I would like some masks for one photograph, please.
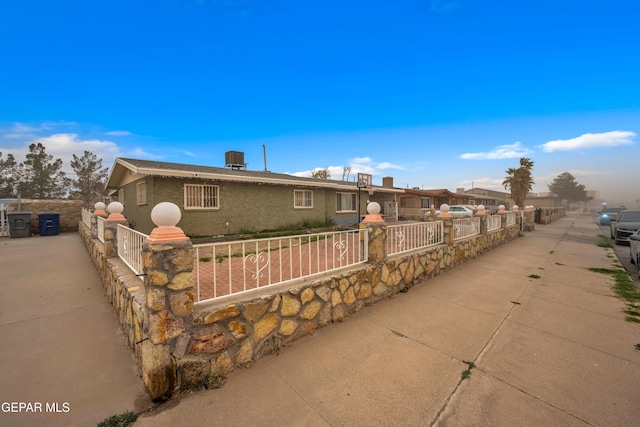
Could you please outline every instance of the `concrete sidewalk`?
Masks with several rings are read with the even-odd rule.
[[[58,236],[0,239],[0,405],[0,426],[93,426],[108,417],[127,411],[141,411],[150,406],[147,395],[136,373],[135,362],[120,333],[119,325],[96,271],[78,234],[64,233]],[[18,413],[21,403],[26,406]]]
[[[567,217],[538,229],[465,265],[412,288],[408,292],[366,308],[344,322],[320,329],[314,336],[303,338],[280,354],[258,360],[253,367],[233,372],[223,388],[184,395],[141,417],[136,426],[214,425],[237,426],[423,426],[427,425],[458,426],[640,426],[640,352],[634,348],[640,341],[640,327],[624,321],[624,303],[613,296],[611,276],[588,271],[590,267],[611,268],[612,260],[606,256],[612,251],[596,246],[598,229],[589,215]],[[461,380],[462,373],[470,369],[470,378]]]

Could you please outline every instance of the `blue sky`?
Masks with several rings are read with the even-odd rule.
[[[444,0],[404,1],[222,0],[65,0],[4,1],[0,6],[0,153],[12,153],[21,162],[30,143],[42,142],[49,153],[66,161],[85,150],[95,152],[109,168],[116,156],[224,167],[225,151],[244,151],[249,170],[264,170],[263,144],[269,171],[306,175],[315,168],[329,167],[333,178],[341,179],[344,166],[373,175],[373,184],[380,184],[383,176],[393,176],[397,187],[443,188],[480,187],[501,190],[506,168],[518,166],[520,156],[534,160],[534,191],[544,192],[554,177],[565,171],[609,201],[635,205],[640,197],[639,139],[640,129],[640,2],[635,0],[583,1]]]

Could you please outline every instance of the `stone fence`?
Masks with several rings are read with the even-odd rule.
[[[52,199],[48,200],[32,199],[22,199],[20,202],[20,208],[17,200],[11,201],[9,205],[9,212],[18,212],[18,208],[22,212],[31,212],[31,232],[38,235],[40,232],[38,215],[42,213],[59,213],[59,232],[69,232],[78,230],[78,224],[81,218],[81,210],[85,203],[81,200],[72,200]]]
[[[556,208],[537,208],[535,212],[535,221],[536,223],[545,225],[554,222],[563,217],[566,216],[566,208],[562,207],[558,207]]]
[[[518,237],[521,229],[534,229],[534,212],[530,209],[517,216],[517,223],[507,228],[506,213],[501,214],[502,227],[487,233],[487,216],[481,216],[480,234],[461,240],[455,240],[452,218],[440,218],[444,225],[444,243],[394,256],[387,256],[387,225],[376,215],[368,215],[359,227],[368,229],[369,263],[321,276],[275,285],[194,305],[194,250],[191,242],[176,225],[181,217],[177,206],[170,207],[169,213],[159,214],[161,203],[152,210],[152,219],[157,226],[143,245],[144,281],[135,276],[117,256],[116,225],[127,221],[121,214],[110,214],[105,224],[105,244],[101,243],[89,227],[80,222],[80,233],[102,278],[103,283],[134,353],[145,385],[152,399],[165,399],[178,392],[208,383],[215,384],[234,369],[249,366],[260,357],[283,350],[294,341],[334,322],[341,322],[365,307],[412,287]]]

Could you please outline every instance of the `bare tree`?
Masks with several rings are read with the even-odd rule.
[[[312,171],[311,177],[321,179],[330,179],[331,177],[330,173],[329,172],[328,167],[323,167],[325,168],[317,168]]]
[[[351,166],[346,166],[343,168],[343,172],[342,181],[347,181],[349,180],[349,176],[352,170]]]
[[[83,157],[79,157],[74,154],[73,159],[70,164],[78,179],[71,180],[71,197],[83,200],[87,208],[91,207],[96,201],[101,201],[104,194],[108,168],[102,168],[102,159],[98,159],[96,155],[88,151],[84,151]]]

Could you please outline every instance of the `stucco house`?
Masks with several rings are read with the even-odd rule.
[[[447,204],[451,205],[460,204],[471,204],[470,202],[473,198],[473,196],[462,194],[452,192],[446,189],[438,189],[424,190],[417,188],[408,188],[403,190],[403,194],[398,195],[398,216],[407,219],[421,219],[433,204],[435,209],[439,209],[442,204]]]
[[[513,202],[510,198],[510,193],[482,188],[477,187],[468,190],[460,189],[457,190],[458,193],[464,193],[473,197],[470,204],[477,205],[494,206],[503,205],[508,206],[513,204]]]
[[[123,158],[116,158],[107,181],[107,188],[117,193],[117,198],[124,206],[124,214],[135,229],[148,234],[154,227],[150,217],[151,209],[160,202],[172,202],[180,207],[182,215],[179,225],[189,236],[204,236],[233,234],[282,228],[305,221],[318,223],[331,220],[336,224],[358,224],[358,215],[366,215],[366,205],[368,200],[379,202],[382,206],[396,203],[396,194],[403,190],[373,186],[366,189],[360,188],[356,182],[310,178],[266,171],[253,171],[240,167],[213,167]]]

